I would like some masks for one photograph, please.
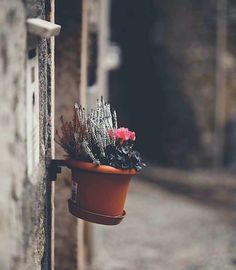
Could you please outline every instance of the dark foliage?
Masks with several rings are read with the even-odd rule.
[[[111,166],[116,168],[123,169],[135,169],[139,172],[145,165],[142,161],[141,156],[139,152],[133,149],[133,142],[129,140],[130,141],[127,141],[122,144],[119,141],[115,146],[113,145],[109,145],[105,150],[105,157],[101,157],[101,155],[99,149],[97,149],[97,153],[98,157],[102,162],[101,161],[102,164]]]

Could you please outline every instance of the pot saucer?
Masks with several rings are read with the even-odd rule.
[[[78,218],[91,222],[104,225],[116,225],[120,223],[126,215],[126,211],[124,210],[123,209],[123,214],[119,216],[109,216],[96,213],[85,210],[80,208],[70,199],[68,201],[68,208],[70,213]]]

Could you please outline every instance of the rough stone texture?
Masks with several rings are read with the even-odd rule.
[[[217,207],[212,207],[199,201],[192,200],[190,195],[185,197],[160,190],[157,185],[135,179],[132,182],[126,207],[128,214],[126,219],[119,225],[113,227],[98,225],[94,225],[96,236],[95,249],[95,254],[93,265],[90,270],[172,270],[234,270],[236,262],[235,254],[236,248],[235,217],[235,210],[232,215],[227,209],[221,210]]]
[[[25,1],[25,5],[20,1],[11,1],[3,0],[0,4],[0,79],[1,83],[0,90],[1,99],[0,114],[0,124],[1,128],[0,143],[2,158],[0,165],[1,174],[2,174],[0,185],[0,237],[1,241],[0,246],[0,263],[1,269],[8,270],[17,270],[50,269],[51,209],[51,185],[46,180],[46,157],[50,158],[51,153],[50,132],[50,64],[50,54],[49,43],[44,40],[39,39],[39,69],[40,91],[40,164],[38,172],[28,179],[27,174],[26,143],[26,60],[26,37],[27,35],[25,25],[26,16],[33,16],[36,14],[41,17],[45,17],[45,11],[50,6],[43,1],[32,3],[32,1]]]

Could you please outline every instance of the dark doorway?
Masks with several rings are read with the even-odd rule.
[[[171,40],[167,40],[164,32],[174,27],[175,22],[171,18],[172,13],[178,1],[172,6],[165,3],[165,1],[140,1],[128,0],[124,2],[113,0],[111,8],[111,39],[120,45],[122,53],[122,64],[119,70],[111,73],[110,78],[110,83],[111,101],[122,113],[120,125],[127,126],[132,130],[136,131],[138,139],[137,146],[147,159],[166,166],[178,166],[183,167],[195,165],[192,155],[199,149],[199,136],[194,114],[191,103],[182,90],[183,78],[181,77],[186,68],[185,62],[172,51],[170,46]],[[181,32],[180,36],[185,34]]]

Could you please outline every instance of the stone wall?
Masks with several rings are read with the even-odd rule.
[[[154,48],[154,54],[160,86],[162,89],[166,107],[164,109],[165,117],[164,121],[166,121],[162,128],[161,140],[164,145],[164,152],[166,157],[166,162],[172,165],[196,167],[200,166],[213,167],[215,149],[217,146],[214,139],[215,133],[215,110],[225,110],[225,125],[221,127],[224,130],[225,138],[223,157],[220,158],[225,166],[235,166],[235,101],[235,89],[236,85],[234,76],[236,68],[234,27],[235,25],[235,5],[234,1],[228,1],[227,8],[227,21],[226,54],[222,55],[223,60],[226,70],[226,106],[216,108],[216,98],[217,52],[217,20],[219,13],[217,10],[217,1],[181,1],[181,5],[178,1],[160,1],[156,0],[156,20],[153,28]]]
[[[159,83],[165,102],[163,122],[161,133],[161,140],[164,145],[163,150],[165,157],[167,163],[176,166],[188,167],[203,166],[211,166],[214,152],[214,133],[216,64],[216,1],[182,1],[180,5],[177,0],[170,4],[170,1],[156,1],[157,15],[157,19],[154,25],[153,38],[155,63],[157,70]]]
[[[121,124],[136,130],[138,138],[137,145],[147,158],[167,166],[171,166],[191,168],[198,167],[212,167],[214,157],[215,143],[214,138],[215,128],[216,84],[217,56],[216,52],[217,42],[217,1],[191,1],[187,0],[177,1],[152,0],[137,2],[130,0],[125,5],[117,0],[113,2],[111,21],[112,25],[112,39],[121,46],[123,62],[120,70],[111,76],[111,91],[112,101],[121,112]],[[236,150],[235,141],[235,65],[236,61],[235,54],[235,1],[228,1],[228,24],[227,53],[224,57],[227,71],[226,110],[225,142],[225,151],[223,159],[227,165],[235,163]]]
[[[0,268],[6,270],[18,270],[51,269],[51,211],[52,207],[51,202],[51,184],[46,181],[46,164],[51,155],[51,145],[50,100],[52,87],[50,74],[51,70],[50,43],[44,39],[38,39],[39,45],[39,71],[40,93],[40,115],[39,119],[40,131],[40,163],[38,172],[29,177],[27,176],[26,135],[26,121],[27,117],[26,106],[26,52],[27,44],[26,17],[31,16],[39,16],[46,19],[46,13],[50,13],[50,1],[25,1],[23,2],[15,0],[11,1],[3,0],[0,4],[0,96],[1,105],[0,108],[0,123],[1,129],[0,140],[1,154],[2,158],[0,164],[1,173],[2,175],[0,183],[0,255]]]

